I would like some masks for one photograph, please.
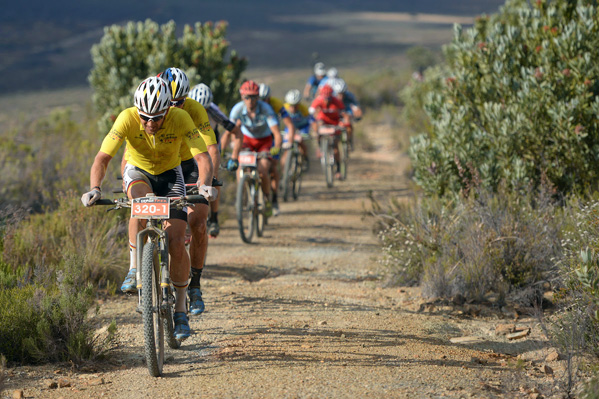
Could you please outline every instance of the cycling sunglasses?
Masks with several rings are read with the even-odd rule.
[[[241,97],[243,98],[241,99],[245,100],[254,99],[258,99],[258,95],[245,95]]]
[[[177,107],[183,105],[186,99],[187,98],[183,98],[179,100],[175,100],[171,101],[171,106]]]
[[[163,119],[166,113],[165,111],[164,113],[152,116],[149,116],[138,113],[140,118],[141,119],[146,122],[151,122],[149,121],[158,122]]]

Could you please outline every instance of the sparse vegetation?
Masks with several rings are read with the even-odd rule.
[[[553,204],[544,197],[545,193],[525,194],[503,191],[498,195],[488,192],[480,192],[475,196],[452,202],[446,202],[438,198],[426,198],[414,203],[394,201],[384,212],[378,203],[374,203],[374,212],[379,222],[377,231],[382,242],[385,255],[384,264],[389,267],[393,282],[404,284],[421,284],[426,296],[451,298],[459,293],[467,299],[482,301],[490,292],[497,294],[500,302],[517,289],[528,288],[551,278],[556,269],[555,260],[562,257],[559,245],[563,220]]]

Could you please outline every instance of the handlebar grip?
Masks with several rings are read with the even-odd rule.
[[[115,205],[115,200],[105,199],[100,199],[95,202],[94,201],[94,205]]]
[[[186,200],[191,203],[199,203],[207,205],[209,205],[209,203],[207,199],[204,196],[200,195],[189,195],[185,197]]]

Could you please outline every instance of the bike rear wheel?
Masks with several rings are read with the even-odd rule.
[[[175,299],[173,289],[170,283],[170,278],[168,277],[169,257],[168,251],[163,241],[161,244],[160,252],[161,260],[161,281],[169,284],[162,288],[163,298],[161,309],[161,314],[163,318],[164,330],[166,341],[169,347],[173,349],[178,349],[181,345],[181,340],[175,338],[174,323],[174,307]]]
[[[149,241],[143,246],[142,265],[141,275],[142,281],[141,304],[143,321],[144,337],[144,348],[146,359],[146,363],[150,375],[157,377],[162,373],[165,354],[163,319],[160,312],[163,301],[163,292],[160,285],[158,250],[155,242]]]
[[[236,212],[239,230],[242,241],[246,243],[250,243],[252,239],[256,224],[254,196],[254,185],[253,180],[250,175],[244,174],[241,178],[237,187],[236,208]]]

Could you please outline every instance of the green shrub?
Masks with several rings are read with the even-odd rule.
[[[202,82],[210,86],[216,99],[228,109],[237,101],[240,77],[247,65],[246,59],[238,56],[234,50],[230,50],[226,37],[227,24],[223,21],[216,24],[209,22],[202,24],[198,22],[193,26],[185,25],[183,29],[183,37],[176,39],[176,25],[173,20],[161,26],[149,19],[144,22],[129,22],[123,26],[113,25],[104,29],[104,35],[99,43],[92,47],[91,52],[94,65],[88,78],[94,91],[93,100],[97,111],[102,116],[99,122],[100,131],[106,133],[121,110],[133,106],[133,95],[136,88],[142,80],[149,76],[158,74],[168,67],[177,67],[183,69],[188,76],[192,85]]]
[[[429,194],[448,195],[459,193],[476,174],[484,187],[496,190],[501,183],[517,189],[531,185],[538,186],[545,175],[560,192],[582,191],[599,183],[599,95],[599,31],[596,27],[597,7],[595,0],[550,1],[508,0],[496,15],[480,17],[472,28],[465,30],[456,25],[454,41],[445,47],[446,69],[441,73],[425,74],[425,84],[431,90],[415,99],[425,99],[424,108],[430,120],[430,130],[412,139],[411,152],[416,182]],[[467,169],[465,179],[460,168]]]
[[[95,293],[91,285],[85,283],[79,272],[82,262],[81,258],[65,254],[60,268],[52,275],[42,282],[0,290],[0,353],[4,355],[9,362],[32,363],[63,361],[71,361],[77,363],[97,357],[105,352],[107,344],[113,339],[114,327],[112,327],[110,335],[102,341],[95,340],[93,326],[87,321],[87,313],[94,303]]]

